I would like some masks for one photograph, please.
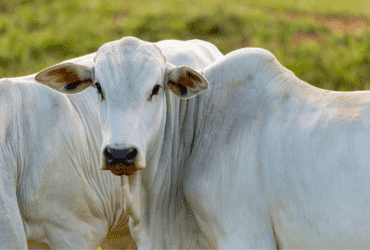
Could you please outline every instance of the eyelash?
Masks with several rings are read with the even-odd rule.
[[[101,87],[99,83],[98,82],[96,83],[95,84],[97,88],[97,93],[101,95],[102,101],[104,98],[103,93]]]

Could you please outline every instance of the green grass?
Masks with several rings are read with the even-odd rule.
[[[361,14],[368,15],[370,12],[370,5],[368,0],[355,0],[351,1],[345,0],[324,0],[320,1],[316,0],[311,1],[305,0],[286,0],[282,1],[260,0],[253,0],[248,2],[254,2],[259,5],[268,6],[279,9],[284,10],[289,8],[296,9],[307,10],[312,12],[337,13],[351,13],[356,15]]]
[[[224,54],[245,46],[264,48],[272,52],[284,66],[296,73],[298,77],[318,87],[336,90],[351,90],[370,89],[370,28],[365,28],[353,33],[332,30],[327,22],[350,14],[352,19],[370,24],[370,4],[368,0],[358,1],[313,1],[293,0],[282,1],[252,0],[243,2],[235,0],[225,1],[218,0],[196,1],[188,0],[166,1],[150,1],[144,0],[132,1],[110,0],[112,1],[94,0],[89,1],[77,0],[54,1],[50,0],[3,0],[0,4],[0,77],[12,77],[34,73],[63,60],[79,56],[96,51],[103,43],[127,36],[135,36],[148,41],[156,41],[166,39],[201,39],[213,42]]]

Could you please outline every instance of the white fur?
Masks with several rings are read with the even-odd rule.
[[[151,59],[145,64],[143,59],[138,56],[124,57],[125,53],[118,49],[124,42],[108,43],[96,55],[96,75],[107,94],[107,100],[101,104],[101,115],[106,126],[102,134],[110,134],[109,139],[118,138],[122,146],[138,145],[145,160],[146,167],[127,178],[130,194],[126,194],[132,201],[129,207],[137,218],[130,218],[130,229],[140,249],[205,249],[209,248],[230,249],[305,248],[367,248],[370,244],[370,174],[368,167],[370,159],[369,109],[369,92],[344,93],[318,89],[296,78],[293,73],[283,67],[270,52],[255,48],[247,48],[235,51],[204,69],[203,74],[210,84],[210,90],[191,99],[181,100],[168,89],[160,94],[154,104],[144,102],[145,93],[158,81],[162,81],[165,60],[147,43],[135,40],[140,46],[134,43],[126,48],[130,55],[138,55],[142,52]],[[124,65],[128,65],[127,71],[122,69]]]
[[[134,38],[124,38],[124,39],[106,44],[101,47],[94,60],[94,64],[90,68],[92,83],[99,82],[103,90],[105,100],[98,99],[103,136],[102,149],[108,145],[117,148],[122,148],[133,146],[138,148],[139,167],[145,168],[148,162],[157,161],[158,155],[146,153],[153,147],[161,151],[161,146],[158,142],[158,134],[162,127],[164,118],[163,114],[166,110],[166,102],[163,94],[169,92],[164,83],[169,70],[176,66],[186,65],[196,68],[203,68],[223,56],[214,45],[200,40],[194,40],[185,42],[172,40],[159,42],[155,44],[146,43]],[[154,182],[148,183],[145,178],[138,181],[129,181],[126,189],[125,206],[131,216],[138,217],[139,223],[131,222],[135,226],[134,230],[136,239],[142,243],[147,240],[146,233],[146,218],[141,218],[142,214],[139,210],[147,208],[146,200],[141,194],[142,186],[146,183],[151,186]],[[158,96],[154,96],[152,101],[148,102],[148,97],[156,83],[163,85]],[[61,88],[57,88],[58,91],[67,92]],[[47,80],[42,83],[48,85]]]
[[[232,52],[223,59],[204,69],[204,75],[210,84],[213,91],[201,96],[196,100],[198,108],[203,102],[202,115],[193,119],[198,119],[192,153],[188,155],[183,167],[187,174],[183,176],[182,182],[185,186],[185,193],[199,223],[201,230],[211,239],[216,239],[216,246],[221,249],[227,248],[250,249],[281,248],[290,249],[313,248],[367,248],[370,244],[370,188],[368,167],[370,160],[370,134],[368,130],[369,118],[369,92],[337,92],[318,89],[296,78],[294,74],[282,66],[271,53],[261,49],[247,48]]]
[[[96,248],[109,233],[119,231],[123,233],[128,231],[128,219],[123,210],[123,202],[119,177],[100,171],[99,160],[102,140],[96,100],[96,90],[92,88],[78,95],[66,96],[35,83],[32,76],[4,79],[0,80],[0,125],[0,207],[0,248],[5,249],[28,248],[50,247],[54,249],[71,248],[79,249]],[[87,66],[93,63],[94,54],[70,60]],[[109,239],[102,243],[102,247],[109,247]],[[132,239],[131,244],[135,245]]]

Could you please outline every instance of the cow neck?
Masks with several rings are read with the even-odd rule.
[[[130,219],[130,230],[139,246],[153,248],[207,248],[206,245],[199,244],[199,238],[200,231],[195,218],[191,209],[187,203],[183,188],[186,177],[186,162],[189,157],[194,136],[195,122],[197,119],[194,112],[197,104],[197,98],[193,98],[189,100],[182,100],[175,96],[168,89],[166,92],[166,111],[157,140],[150,148],[146,168],[142,171],[138,171],[135,175],[130,177],[130,195],[133,200],[133,205],[131,209],[138,211],[139,220]],[[137,185],[139,179],[140,185]]]
[[[124,213],[123,206],[123,200],[120,187],[121,183],[120,178],[111,174],[110,171],[101,171],[99,163],[100,163],[100,149],[102,142],[101,128],[99,123],[98,110],[95,103],[96,97],[96,91],[90,89],[77,95],[69,95],[68,98],[81,119],[84,129],[87,143],[89,147],[89,158],[84,160],[83,169],[84,177],[96,196],[95,205],[99,211],[103,213],[103,217],[108,220],[109,228],[111,229],[121,222],[119,220],[128,220],[121,215]]]

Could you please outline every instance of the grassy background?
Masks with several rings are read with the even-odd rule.
[[[284,66],[294,71],[298,77],[318,87],[335,90],[351,90],[370,89],[370,28],[370,0],[357,1],[337,0],[288,0],[284,1],[254,0],[245,1],[235,0],[207,0],[203,1],[183,0],[168,1],[160,0],[155,1],[143,0],[89,0],[0,0],[0,77],[12,77],[34,73],[63,60],[79,56],[96,51],[103,43],[131,35],[149,41],[156,41],[166,39],[202,39],[214,43],[224,54],[239,48],[248,46],[265,48],[273,53]]]

